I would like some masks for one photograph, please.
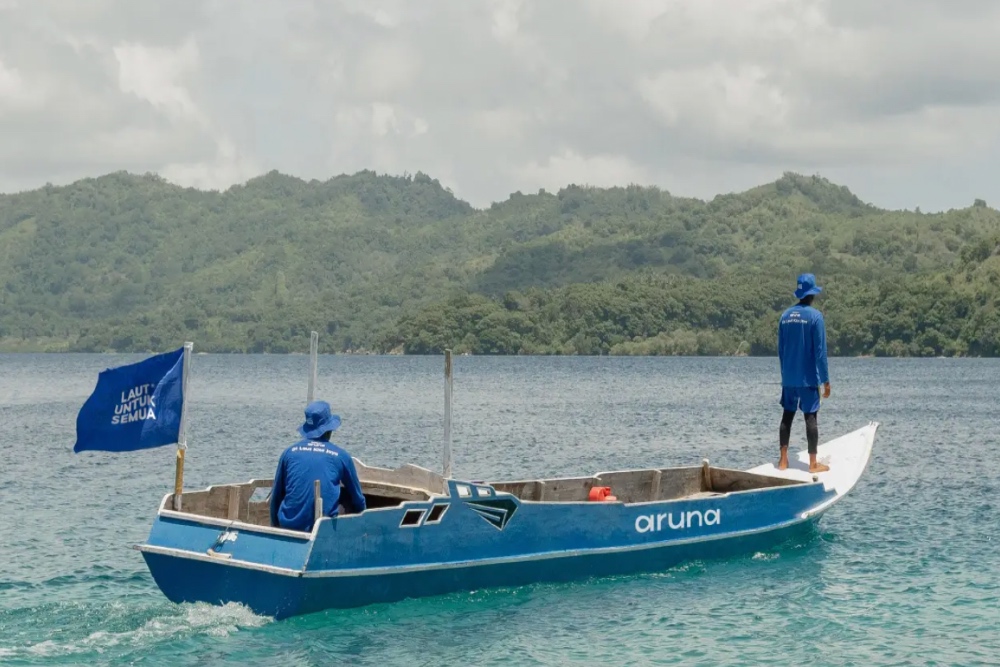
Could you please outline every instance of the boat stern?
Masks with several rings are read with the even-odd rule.
[[[133,547],[141,552],[153,578],[166,597],[175,603],[202,602],[221,604],[236,602],[244,604],[256,613],[279,618],[295,614],[302,599],[302,575],[312,547],[314,534],[199,516],[165,509],[162,505],[146,542]]]

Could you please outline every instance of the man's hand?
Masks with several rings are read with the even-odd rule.
[[[831,394],[831,386],[829,382],[828,382],[823,385],[823,396],[821,396],[825,399],[829,398]]]

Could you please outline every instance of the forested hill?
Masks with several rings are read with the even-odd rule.
[[[978,200],[968,208],[937,214],[880,210],[822,178],[788,174],[771,184],[704,202],[641,186],[604,189],[569,186],[557,193],[515,194],[485,210],[476,210],[426,175],[391,177],[367,171],[324,181],[305,181],[273,172],[221,193],[179,188],[156,176],[121,173],[0,197],[0,350],[155,351],[193,340],[200,351],[307,351],[309,330],[321,331],[321,350],[438,352],[445,346],[475,353],[692,354],[772,353],[775,313],[788,304],[796,273],[813,270],[827,288],[823,303],[834,351],[845,354],[1000,354],[1000,322],[995,295],[1000,268],[994,250],[1000,231],[1000,213]]]

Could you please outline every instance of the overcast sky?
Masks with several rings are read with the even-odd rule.
[[[978,196],[1000,206],[1000,2],[993,0],[373,0],[61,0],[0,0],[0,191],[8,192],[120,170],[157,172],[175,183],[220,189],[273,169],[309,179],[359,171],[428,173],[477,206],[544,188],[553,191],[569,183],[598,185],[655,184],[676,194],[706,198],[775,180],[785,170],[822,174],[882,207],[938,210],[969,205]]]

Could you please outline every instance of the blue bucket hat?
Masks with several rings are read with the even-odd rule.
[[[823,288],[817,285],[815,277],[812,273],[802,273],[797,280],[797,288],[794,294],[796,298],[801,299],[811,295],[815,295],[822,292]]]
[[[318,438],[327,432],[336,430],[341,425],[341,418],[337,415],[331,414],[331,406],[325,401],[314,401],[307,406],[305,410],[305,423],[298,429],[300,434],[304,437],[310,439]]]

